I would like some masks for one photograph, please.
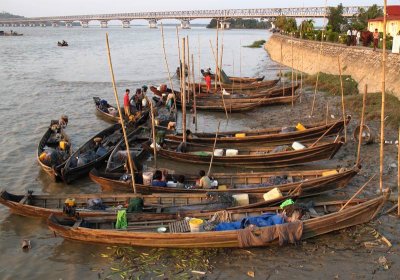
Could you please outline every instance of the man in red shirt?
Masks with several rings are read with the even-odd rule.
[[[210,93],[211,85],[211,78],[210,74],[208,74],[205,76],[205,80],[207,88],[207,93]]]
[[[125,115],[129,117],[130,115],[130,100],[129,96],[130,90],[128,89],[127,88],[124,96],[124,107]]]

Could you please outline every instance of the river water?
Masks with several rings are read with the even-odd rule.
[[[95,134],[109,125],[96,117],[92,96],[99,96],[115,104],[108,65],[105,40],[105,35],[108,31],[117,86],[121,100],[126,87],[133,90],[144,85],[166,83],[168,77],[164,62],[160,29],[152,30],[143,26],[135,26],[129,29],[110,27],[106,29],[91,27],[87,29],[79,28],[13,28],[14,31],[25,34],[20,37],[0,37],[0,94],[1,98],[0,107],[0,154],[1,158],[0,167],[1,188],[17,193],[24,193],[28,190],[33,190],[37,193],[57,193],[96,192],[100,189],[88,179],[84,179],[71,186],[52,182],[40,169],[35,158],[37,146],[51,119],[58,119],[61,114],[67,114],[69,118],[68,132],[75,148]],[[97,274],[91,271],[91,267],[104,265],[108,262],[98,255],[105,247],[65,241],[59,238],[54,238],[43,220],[24,218],[12,214],[4,207],[0,205],[0,279],[58,279],[97,278]],[[269,32],[260,30],[230,30],[219,34],[224,46],[224,68],[227,73],[246,76],[267,75],[267,79],[275,77],[277,71],[267,71],[267,67],[275,67],[263,49],[241,48],[241,44],[248,45],[257,40],[269,38]],[[202,27],[195,27],[190,30],[180,30],[180,36],[189,36],[191,51],[195,57],[195,69],[199,67],[198,51],[200,46],[200,67],[215,67],[209,41],[215,42],[216,32]],[[174,71],[178,63],[176,28],[168,25],[165,29],[165,41],[170,70]],[[218,121],[224,119],[224,114],[199,114],[199,130],[214,130]],[[231,118],[230,123],[221,123],[221,130],[225,129],[255,127],[260,125],[239,115]],[[23,253],[20,248],[21,239],[31,239],[33,248],[29,253]],[[57,47],[57,41],[66,40],[70,47]]]

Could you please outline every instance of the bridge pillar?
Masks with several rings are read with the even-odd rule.
[[[35,27],[37,25],[34,23],[29,23],[30,28],[31,27]]]
[[[40,27],[46,27],[46,23],[40,23],[40,25],[39,23]]]
[[[82,21],[80,22],[82,27],[84,28],[88,28],[89,26],[89,21]]]
[[[18,24],[17,23],[13,23],[12,26],[14,27],[18,27]]]
[[[107,28],[108,26],[107,27],[108,21],[104,20],[103,20],[99,22],[101,23],[100,24],[101,28]]]
[[[228,21],[220,21],[220,28],[223,29],[230,29],[230,27],[231,23]]]
[[[51,25],[53,27],[59,27],[59,23],[57,22],[52,22]]]
[[[127,20],[122,20],[122,27],[125,28],[130,28],[130,20],[125,19]]]
[[[184,29],[190,29],[191,27],[190,28],[190,23],[189,19],[182,19],[181,22],[181,28]]]
[[[65,22],[65,27],[70,28],[74,27],[73,26],[73,22]]]
[[[152,29],[157,28],[157,20],[156,19],[152,19],[150,20],[149,21],[149,27]]]

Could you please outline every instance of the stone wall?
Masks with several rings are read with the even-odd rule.
[[[364,92],[364,85],[368,84],[368,92],[380,92],[382,88],[382,83],[381,79],[382,73],[382,51],[375,52],[371,49],[362,47],[348,47],[344,45],[325,43],[322,44],[322,51],[320,56],[321,42],[293,39],[293,64],[295,69],[302,71],[308,74],[314,74],[319,71],[325,73],[339,75],[338,55],[340,58],[343,75],[351,75],[354,80],[358,82],[360,92]],[[292,67],[292,40],[290,37],[273,34],[266,44],[265,47],[272,60],[281,63],[281,47],[282,49],[282,64]],[[393,93],[398,98],[400,98],[400,55],[396,54],[388,53],[386,61],[387,65],[386,78],[386,90]]]

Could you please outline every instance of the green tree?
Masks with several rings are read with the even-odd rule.
[[[340,4],[336,7],[329,7],[328,16],[328,30],[330,30],[334,32],[341,32],[341,26],[347,24],[347,20],[346,19],[343,15],[344,10],[342,4]]]
[[[303,34],[311,32],[314,30],[314,20],[312,19],[308,19],[310,20],[303,20],[300,25],[299,27],[299,31]]]
[[[280,29],[283,30],[284,30],[285,25],[287,21],[287,20],[286,16],[279,16],[279,18],[278,16],[274,22],[275,27]]]
[[[288,18],[285,16],[280,16],[279,18],[278,16],[274,23],[276,27],[280,29],[281,30],[288,32],[292,32],[297,31],[297,24],[295,19],[293,18]]]
[[[360,8],[359,10],[359,14],[354,16],[351,21],[352,21],[352,26],[357,29],[359,30],[363,30],[367,29],[368,25],[368,20],[383,16],[383,12],[382,8],[379,8],[375,3],[374,5],[370,7],[366,10],[364,8]]]

